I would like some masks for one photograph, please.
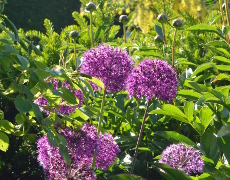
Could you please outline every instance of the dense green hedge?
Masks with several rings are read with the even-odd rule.
[[[61,29],[68,25],[76,23],[72,17],[72,12],[75,11],[79,11],[80,9],[81,4],[79,0],[47,0],[12,0],[8,0],[8,2],[5,6],[4,14],[6,14],[11,21],[15,24],[17,28],[21,28],[25,30],[31,30],[33,29],[45,32],[45,29],[43,25],[44,21],[45,17],[46,18],[50,19],[52,23],[53,21],[55,31],[59,33]]]

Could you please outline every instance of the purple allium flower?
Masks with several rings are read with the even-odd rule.
[[[61,114],[70,114],[74,112],[76,108],[76,107],[80,107],[82,105],[84,97],[82,91],[80,90],[75,90],[74,93],[75,97],[77,97],[79,101],[79,104],[77,106],[73,106],[67,105],[59,105],[59,110]],[[34,101],[34,103],[40,105],[39,107],[41,111],[48,115],[50,114],[50,111],[44,109],[42,106],[47,106],[49,105],[47,100],[46,98],[42,96]],[[53,84],[53,89],[56,90],[58,89],[58,82],[60,81],[55,78],[52,79],[45,79],[45,81]],[[67,81],[66,81],[62,83],[62,87],[65,88],[66,88],[72,92],[74,92],[73,91],[70,85]],[[62,103],[64,104],[65,102],[65,100],[62,100]]]
[[[177,75],[173,69],[166,61],[154,59],[146,59],[142,61],[132,70],[132,72],[128,77],[126,81],[126,87],[130,97],[137,96],[135,97],[140,98],[144,96],[149,100],[153,99],[151,98],[156,98],[160,99],[164,101],[169,101],[173,99],[176,93],[178,88],[178,84]]]
[[[97,179],[93,171],[90,167],[91,166],[94,153],[95,149],[97,154],[96,163],[96,168],[101,169],[108,169],[113,163],[117,156],[120,151],[118,146],[111,135],[106,133],[102,135],[97,136],[97,130],[93,125],[84,124],[80,130],[72,129],[68,127],[63,127],[59,128],[58,133],[63,136],[66,140],[68,145],[67,146],[69,154],[71,158],[71,167],[65,163],[60,153],[58,148],[53,148],[48,141],[48,137],[44,136],[39,139],[37,143],[38,151],[38,156],[37,158],[40,164],[43,168],[47,179],[67,179],[70,177],[73,179],[87,179],[92,180]]]
[[[173,144],[167,147],[166,148],[162,153],[161,158],[159,161],[161,163],[167,164],[172,167],[183,171],[187,174],[189,175],[199,173],[201,173],[203,169],[204,165],[204,161],[201,156],[199,150],[195,150],[192,146],[187,146],[181,143],[177,144]]]
[[[131,71],[133,67],[133,62],[127,52],[120,49],[119,48],[115,48],[102,44],[98,46],[98,47],[90,49],[89,51],[84,53],[84,60],[81,66],[80,72],[81,70],[81,72],[97,78],[101,80],[104,84],[107,90],[113,92],[117,92],[123,89],[125,85],[125,81],[128,75]]]

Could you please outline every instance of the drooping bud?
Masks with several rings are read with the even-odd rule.
[[[155,35],[154,41],[157,42],[163,42],[163,40],[158,34],[156,37]]]
[[[128,21],[128,16],[126,15],[121,15],[119,18],[119,22],[123,23],[121,24],[126,24]]]
[[[157,18],[157,19],[160,23],[164,23],[168,21],[168,18],[166,14],[159,14]]]
[[[90,2],[86,4],[86,10],[90,12],[91,13],[96,10],[96,5],[94,3]]]
[[[136,30],[137,32],[142,31],[140,27],[138,26],[136,26]]]
[[[172,25],[177,28],[181,27],[183,24],[181,20],[177,19],[175,19],[174,21],[173,19]]]
[[[222,9],[225,10],[225,3],[222,4]],[[230,8],[230,2],[228,2],[228,8]]]
[[[74,39],[76,39],[79,35],[79,33],[75,30],[70,32],[70,37]]]

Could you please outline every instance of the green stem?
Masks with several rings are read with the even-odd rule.
[[[175,42],[177,29],[175,29],[173,40],[172,49],[172,66],[174,69],[174,58],[175,46]]]
[[[92,12],[90,12],[90,21],[91,31],[91,35],[92,47],[94,47],[93,33],[93,25]]]
[[[222,7],[223,1],[221,0],[219,0],[220,10],[222,18],[223,25],[225,25],[224,19],[224,15]]]
[[[225,1],[225,7],[227,20],[228,25],[230,26],[229,12],[228,3],[228,1],[227,0],[223,0]]]
[[[74,57],[75,61],[76,73],[78,73],[78,67],[76,55],[76,39],[74,39]]]
[[[164,23],[162,23],[163,34],[164,40],[164,44],[166,45],[167,44],[166,41],[165,32]]]
[[[124,43],[126,43],[126,31],[125,24],[123,24],[124,37]]]
[[[131,174],[133,174],[135,163],[138,151],[139,145],[140,145],[141,137],[143,132],[145,121],[147,116],[148,110],[150,104],[150,100],[149,102],[148,100],[147,105],[143,119],[143,120],[140,131],[138,139],[136,148],[133,161],[132,163],[132,167],[130,173]]]
[[[101,123],[103,116],[103,111],[105,100],[106,89],[105,87],[103,94],[103,98],[101,104],[100,115],[98,125],[97,135],[99,135],[101,131]],[[96,153],[94,153],[92,165],[92,169],[96,168],[95,167],[96,157]]]

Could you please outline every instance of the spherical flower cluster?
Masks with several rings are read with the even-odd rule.
[[[107,90],[113,92],[117,92],[123,89],[125,85],[125,81],[128,75],[131,71],[134,63],[133,62],[127,52],[122,50],[118,48],[115,48],[102,44],[98,46],[98,47],[90,49],[88,52],[84,53],[84,60],[82,63],[80,71],[84,73],[97,78],[101,80],[104,84]]]
[[[178,144],[173,144],[167,147],[162,153],[161,158],[159,161],[161,163],[167,164],[172,167],[183,171],[187,174],[189,175],[199,173],[201,173],[203,169],[204,165],[204,161],[201,156],[199,150],[195,150],[193,147],[184,145],[185,144],[180,143]]]
[[[93,125],[84,124],[80,130],[72,129],[68,127],[63,127],[59,128],[58,133],[63,136],[66,140],[68,145],[67,146],[69,154],[71,158],[71,166],[67,165],[61,156],[60,152],[58,148],[53,148],[48,141],[48,137],[44,136],[39,139],[37,143],[38,151],[38,156],[37,158],[40,164],[43,168],[47,179],[65,179],[70,177],[73,179],[93,180],[97,178],[96,177],[93,171],[90,167],[92,163],[94,152],[96,151],[97,156],[96,159],[96,163],[95,167],[104,170],[109,168],[113,163],[117,156],[120,151],[118,146],[115,142],[113,137],[107,133],[97,136],[97,130]]]
[[[77,106],[63,105],[59,105],[59,112],[62,114],[70,114],[74,112],[76,108],[81,106],[84,98],[83,94],[81,90],[77,90],[73,91],[70,85],[67,81],[66,81],[62,83],[62,88],[66,88],[72,92],[74,92],[75,97],[77,97],[79,101],[79,104]],[[40,105],[39,107],[41,111],[48,115],[50,114],[50,111],[46,110],[44,107],[49,105],[47,99],[45,97],[41,96],[41,97],[35,100],[34,103]],[[58,89],[58,82],[60,81],[55,78],[54,78],[50,80],[46,79],[46,81],[53,84],[53,89],[56,90]],[[66,103],[65,102],[65,100],[62,100],[62,104]]]
[[[153,99],[151,98],[156,98],[160,99],[164,101],[169,101],[173,99],[176,93],[178,88],[178,84],[177,75],[172,67],[166,62],[162,60],[152,59],[145,59],[138,64],[136,68],[133,69],[131,74],[128,77],[126,81],[126,88],[128,92],[130,97],[137,96],[135,97],[140,98],[144,96],[149,100]]]

